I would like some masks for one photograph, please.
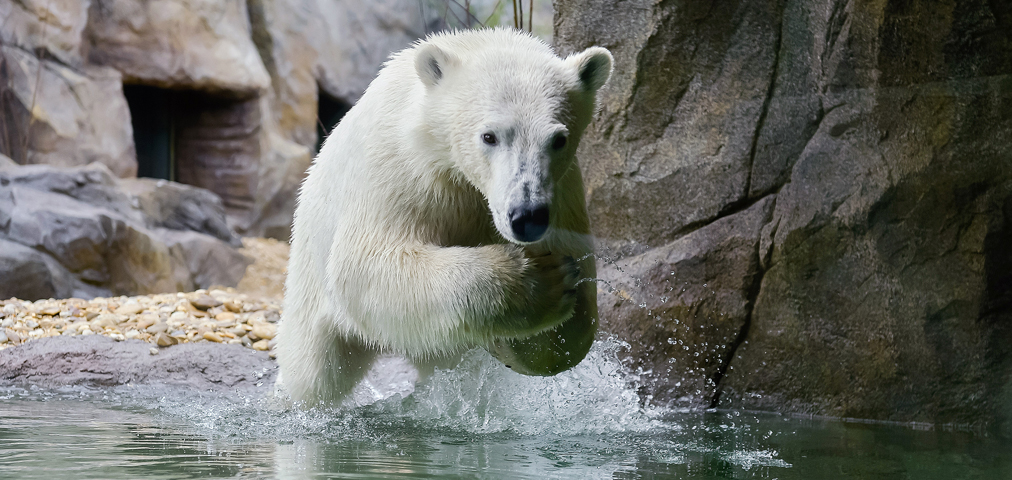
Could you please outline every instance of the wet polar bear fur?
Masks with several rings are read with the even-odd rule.
[[[351,391],[380,352],[397,353],[420,364],[481,345],[506,361],[524,361],[526,338],[543,338],[545,344],[567,343],[560,324],[570,321],[577,350],[575,363],[584,357],[596,330],[596,285],[578,280],[595,276],[582,178],[573,152],[593,114],[596,92],[610,76],[612,57],[606,49],[594,47],[561,60],[547,44],[527,34],[504,28],[436,34],[392,56],[362,97],[327,138],[302,187],[295,217],[284,307],[276,349],[281,371],[276,391],[302,404],[337,403]],[[551,374],[576,364],[571,361],[526,373]]]

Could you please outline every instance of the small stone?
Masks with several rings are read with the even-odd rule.
[[[9,339],[5,332],[0,332],[0,344],[4,344],[8,342]]]
[[[155,342],[158,346],[163,347],[174,345],[178,343],[177,339],[164,333],[160,333],[155,336]]]
[[[152,334],[165,333],[168,329],[168,325],[164,322],[159,321],[145,328],[145,331]]]
[[[202,335],[204,339],[217,343],[222,343],[223,341],[222,337],[217,334],[213,332],[206,332]]]
[[[190,302],[193,306],[201,310],[207,310],[214,307],[220,306],[224,303],[208,295],[201,295],[196,298]]]
[[[270,340],[274,338],[276,334],[276,326],[272,324],[258,323],[253,326],[253,330],[249,334],[256,338]]]
[[[216,314],[214,318],[219,321],[233,321],[234,323],[235,318],[235,314],[232,312],[227,311]]]
[[[98,315],[93,322],[93,325],[100,327],[114,327],[119,323],[125,320],[126,318],[118,314],[104,314]]]
[[[269,348],[267,340],[262,340],[255,342],[252,344],[252,348],[256,350],[262,351],[266,351],[270,349]]]
[[[237,338],[235,339],[231,339],[226,342],[227,344],[240,345],[242,344],[242,340]]]
[[[158,355],[159,353],[159,349],[155,347],[151,347],[149,350],[150,355]]]
[[[56,306],[47,307],[42,309],[37,312],[43,315],[60,315],[61,311],[60,307]]]
[[[145,307],[141,304],[134,302],[130,302],[132,303],[127,303],[115,309],[113,313],[120,315],[134,315],[144,311]]]
[[[114,333],[110,335],[108,335],[112,338],[117,341],[124,341],[126,337],[122,334],[118,333]]]
[[[30,329],[34,329],[38,327],[40,323],[38,323],[33,320],[29,320],[24,324]]]
[[[173,312],[170,316],[170,319],[178,321],[180,321],[188,319],[189,315],[185,312],[181,311],[175,311],[177,312]]]
[[[237,327],[230,330],[229,330],[234,336],[239,337],[243,336],[247,334],[247,332],[244,328],[240,327]]]
[[[155,314],[149,314],[140,315],[137,320],[137,328],[141,330],[145,329],[155,324],[159,321],[159,316]]]
[[[241,344],[246,347],[251,347],[253,343],[253,341],[247,336],[243,336],[245,337],[241,337]]]
[[[95,311],[87,311],[85,315],[86,320],[90,321],[100,315],[100,313]]]
[[[229,300],[224,303],[225,308],[234,313],[241,313],[243,309],[243,306],[241,302],[237,300]]]
[[[136,339],[138,338],[142,335],[139,331],[131,329],[132,330],[128,330],[124,336],[128,339]]]

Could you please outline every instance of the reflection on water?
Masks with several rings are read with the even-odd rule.
[[[1012,478],[1012,449],[1005,440],[951,432],[918,431],[894,426],[845,424],[825,421],[804,421],[736,412],[684,413],[662,411],[641,405],[635,393],[636,381],[615,361],[617,343],[597,344],[586,362],[573,371],[553,378],[522,377],[506,369],[482,352],[470,353],[454,370],[438,371],[427,383],[405,398],[397,394],[371,405],[337,410],[279,411],[259,399],[214,394],[124,387],[99,391],[68,388],[59,392],[8,390],[0,398],[0,478],[331,478],[459,477],[466,478],[750,478],[776,479],[857,478],[961,479],[966,478]],[[372,384],[370,392],[396,391]]]

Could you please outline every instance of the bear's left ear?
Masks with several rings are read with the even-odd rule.
[[[415,54],[415,67],[418,75],[422,82],[429,88],[433,87],[442,80],[448,67],[452,66],[455,62],[453,58],[437,46],[430,43],[425,43],[419,46]]]
[[[582,52],[569,56],[566,60],[567,63],[573,66],[577,73],[581,88],[587,92],[595,92],[603,86],[608,80],[612,71],[613,57],[607,49],[600,47],[590,47]]]

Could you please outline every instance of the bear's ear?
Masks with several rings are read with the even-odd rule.
[[[577,54],[572,55],[566,59],[566,62],[573,66],[577,73],[581,88],[587,92],[595,92],[603,86],[609,78],[612,70],[613,58],[607,49],[600,47],[591,47]]]
[[[440,48],[430,43],[425,43],[418,47],[415,57],[415,67],[418,75],[421,80],[426,86],[431,88],[442,80],[446,71],[454,62],[452,58]]]

